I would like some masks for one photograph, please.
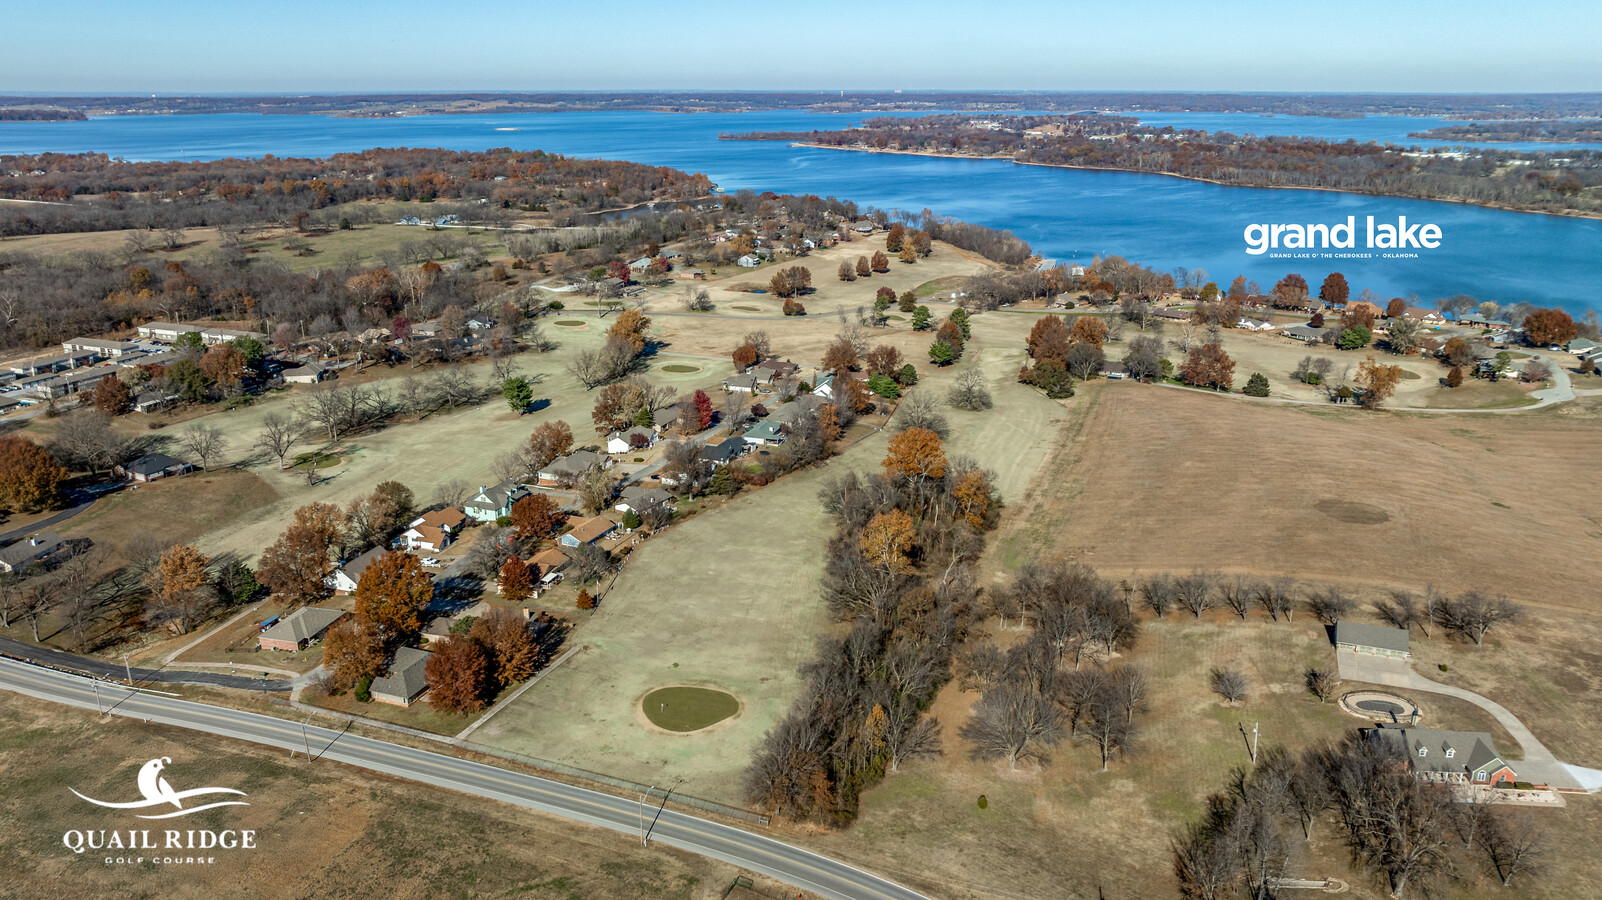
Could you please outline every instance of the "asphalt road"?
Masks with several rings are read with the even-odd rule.
[[[114,714],[300,752],[306,742],[315,760],[338,762],[555,815],[639,837],[642,811],[640,802],[456,758],[308,725],[296,722],[129,690],[101,683],[98,702],[114,704]],[[656,811],[647,804],[643,814],[652,840],[734,865],[834,900],[923,900],[922,894],[842,863],[753,833],[664,809],[650,826]],[[0,688],[43,700],[83,708],[98,708],[94,683],[86,678],[0,658]]]
[[[154,670],[132,666],[132,673],[136,683],[197,684],[255,691],[284,692],[292,689],[288,680],[253,677],[171,669]],[[92,674],[119,681],[125,680],[127,670],[123,664],[85,657],[47,649],[5,637],[0,637],[0,653],[23,659],[36,660],[50,666],[58,666]]]

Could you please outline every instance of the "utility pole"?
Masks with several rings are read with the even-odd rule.
[[[1257,749],[1259,729],[1258,724],[1254,722],[1254,728],[1252,734],[1252,742],[1251,759],[1254,766],[1257,761]]]
[[[98,682],[97,680],[93,682],[97,704],[97,713],[103,715],[104,711],[101,704],[100,693],[98,689]]]
[[[131,667],[129,663],[128,654],[124,652],[125,671],[128,685],[131,686],[134,684],[131,674]]]
[[[308,714],[307,719],[302,722],[303,744],[307,761],[313,761],[309,750],[309,738],[307,732],[307,722],[309,722],[310,714]]]
[[[642,847],[648,847],[643,816],[645,801],[654,789],[652,784],[642,796],[639,807],[639,830],[642,843]]]

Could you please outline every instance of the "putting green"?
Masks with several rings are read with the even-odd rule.
[[[736,715],[739,711],[739,701],[731,694],[720,690],[687,686],[674,686],[655,690],[647,694],[641,702],[643,711],[653,724],[666,730],[680,733],[700,730]]]
[[[675,373],[692,373],[701,371],[700,367],[681,364],[671,364],[661,366],[660,370],[664,372]]]
[[[558,326],[574,327],[575,326],[583,326],[588,324],[580,320],[565,319],[567,320],[558,320],[553,323]]]
[[[737,310],[755,312],[763,312],[761,308],[745,305],[735,305],[731,307]]]

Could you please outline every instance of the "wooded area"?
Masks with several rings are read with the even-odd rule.
[[[1170,174],[1237,186],[1322,188],[1378,195],[1454,201],[1540,212],[1576,211],[1602,215],[1602,152],[1576,149],[1557,154],[1487,150],[1439,155],[1389,144],[1324,141],[1291,137],[1267,137],[1127,124],[1131,120],[1090,116],[990,116],[943,115],[914,118],[873,118],[850,130],[722,135],[724,139],[788,141],[868,151],[1007,158],[1025,164]]]

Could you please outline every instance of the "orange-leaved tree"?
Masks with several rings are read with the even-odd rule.
[[[611,336],[619,337],[629,342],[636,354],[643,350],[647,342],[646,333],[651,325],[651,320],[638,310],[628,309],[620,313],[607,333]]]
[[[483,708],[489,684],[489,657],[484,647],[478,642],[464,635],[453,635],[433,645],[431,654],[425,666],[425,676],[429,689],[429,702],[437,711],[465,714]]]
[[[1070,330],[1062,318],[1054,315],[1047,315],[1037,320],[1032,328],[1027,340],[1029,355],[1036,360],[1051,359],[1066,359]]]
[[[1380,408],[1384,401],[1393,395],[1402,378],[1403,369],[1398,366],[1376,364],[1374,357],[1370,354],[1359,366],[1354,380],[1363,392],[1358,401],[1364,408],[1375,409]]]
[[[355,617],[349,616],[337,622],[325,632],[322,660],[324,667],[330,671],[330,686],[337,692],[349,689],[363,678],[376,678],[383,672],[386,660],[384,645],[375,625]]]
[[[477,619],[468,635],[488,651],[492,668],[491,676],[498,686],[504,687],[530,677],[538,667],[539,649],[523,615],[510,609],[494,609]]]
[[[934,431],[920,427],[910,427],[896,434],[889,442],[888,453],[882,464],[887,472],[917,479],[938,479],[944,477],[947,461],[940,438]]]
[[[550,536],[559,528],[565,517],[556,504],[543,494],[531,494],[520,499],[512,505],[510,517],[520,539],[538,541]]]
[[[1219,344],[1209,343],[1192,349],[1179,369],[1182,380],[1191,385],[1212,387],[1219,390],[1229,390],[1232,386],[1233,372],[1235,364]]]
[[[414,637],[422,628],[421,617],[433,596],[432,580],[416,556],[400,551],[389,551],[372,560],[361,574],[355,593],[355,609],[357,616],[373,623],[386,643],[395,644]]]
[[[1099,347],[1103,345],[1108,335],[1108,328],[1105,322],[1098,316],[1081,316],[1075,322],[1069,334],[1070,341],[1074,343],[1085,343]]]
[[[501,598],[510,602],[518,603],[530,597],[533,592],[533,577],[526,562],[514,552],[502,566],[499,574],[498,585]]]
[[[916,531],[912,518],[904,510],[892,509],[875,515],[864,527],[859,542],[859,547],[865,558],[874,566],[888,572],[905,572],[912,568],[907,556],[913,545]]]
[[[26,438],[16,435],[0,435],[0,508],[15,512],[30,512],[56,506],[61,502],[60,484],[68,477],[68,472],[56,463],[48,451]]]
[[[542,468],[555,459],[570,452],[573,445],[573,434],[567,423],[561,419],[540,423],[533,431],[529,440],[529,461],[534,471]]]

